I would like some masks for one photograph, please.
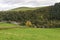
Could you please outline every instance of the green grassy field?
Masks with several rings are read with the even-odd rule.
[[[60,40],[60,28],[49,28],[51,29],[47,28],[18,28],[6,29],[1,29],[2,28],[17,27],[19,27],[19,25],[7,23],[3,23],[1,22],[0,24],[0,40]]]
[[[14,28],[16,29],[12,29],[0,30],[0,40],[60,40],[60,28],[56,28],[52,29],[54,28],[49,29],[39,28]]]
[[[8,28],[16,28],[21,26],[14,24],[10,23],[0,22],[0,29],[3,28],[1,29]]]

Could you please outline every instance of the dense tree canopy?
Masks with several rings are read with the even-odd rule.
[[[58,23],[56,24],[56,22],[58,22],[57,20],[60,20],[60,3],[56,3],[54,6],[42,7],[43,8],[35,9],[35,10],[27,10],[27,11],[0,11],[0,21],[6,21],[9,22],[9,21],[16,21],[16,22],[20,22],[21,24],[25,24],[27,21],[30,21],[34,25],[38,27],[43,27],[43,28],[46,28],[47,27],[47,28],[51,28],[52,27],[53,28],[53,27],[59,27],[60,26],[60,24]],[[59,22],[60,22],[60,21]]]

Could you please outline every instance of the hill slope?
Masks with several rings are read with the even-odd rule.
[[[9,11],[21,11],[32,10],[38,9],[38,7],[33,8],[29,7],[18,7],[20,8],[15,8]]]

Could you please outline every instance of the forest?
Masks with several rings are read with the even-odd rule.
[[[17,11],[13,9],[13,10],[8,10],[8,11],[0,11],[0,22],[6,21],[6,22],[11,23],[12,21],[14,21],[18,23],[19,22],[20,24],[19,25],[26,25],[30,27],[36,27],[36,28],[60,28],[60,3],[55,3],[55,5],[52,5],[52,6],[47,6],[47,7],[39,7],[39,8],[36,8],[34,10],[32,9],[32,10],[30,9],[30,10],[25,10],[23,9],[22,11],[21,10],[18,10]],[[24,11],[23,11],[24,10]]]

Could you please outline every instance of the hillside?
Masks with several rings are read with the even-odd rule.
[[[13,9],[6,11],[0,12],[0,21],[9,21],[7,22],[11,21],[20,22],[20,25],[25,25],[27,21],[28,22],[29,21],[32,25],[31,26],[35,27],[36,26],[38,28],[55,28],[56,26],[56,28],[60,27],[60,3],[56,3],[56,4],[52,6],[42,7],[31,8],[27,7],[21,7]],[[57,22],[57,23],[56,24],[56,22]],[[28,25],[29,24],[27,24],[27,25]]]
[[[22,11],[33,10],[40,8],[38,7],[33,7],[35,8],[29,7],[17,7],[19,8],[15,8],[8,11]]]
[[[51,8],[53,6],[47,6],[43,7],[20,7],[9,10],[7,11],[26,11],[31,10],[34,11],[32,10],[42,9],[40,10],[44,9],[45,10]]]

